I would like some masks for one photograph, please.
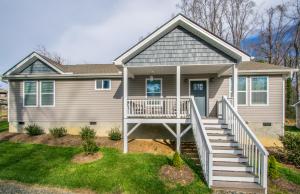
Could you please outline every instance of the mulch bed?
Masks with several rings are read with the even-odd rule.
[[[88,154],[82,153],[75,155],[72,159],[72,161],[73,163],[82,164],[90,163],[101,159],[103,156],[104,155],[100,152],[97,152],[93,154]]]
[[[187,185],[193,182],[195,178],[194,175],[193,171],[187,166],[185,165],[181,168],[179,169],[175,167],[169,165],[165,165],[163,166],[162,166],[159,172],[159,175],[162,180],[177,184],[179,184],[183,186]]]
[[[44,134],[36,136],[30,136],[24,133],[9,133],[8,131],[0,133],[0,141],[5,140],[13,142],[27,143],[40,144],[44,144],[52,146],[77,146],[75,147],[81,146],[81,140],[80,136],[76,135],[67,135],[63,137],[59,138],[55,138],[48,134]],[[149,153],[166,155],[170,155],[174,153],[172,146],[169,142],[158,140],[130,140],[128,146],[129,144],[129,152]],[[101,147],[108,147],[115,148],[123,152],[123,140],[115,141],[111,140],[107,137],[96,137],[95,141],[96,141],[97,145]]]
[[[283,179],[279,178],[275,180],[269,180],[268,184],[270,189],[270,187],[272,187],[269,193],[278,193],[278,190],[290,193],[300,193],[300,186],[298,185]]]

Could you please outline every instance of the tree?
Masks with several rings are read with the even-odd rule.
[[[181,0],[181,4],[177,5],[181,10],[183,14],[190,18],[197,23],[211,32],[225,39],[227,39],[228,35],[226,28],[225,21],[225,15],[227,0]]]
[[[254,23],[256,16],[254,9],[255,7],[255,3],[251,0],[228,0],[227,6],[225,14],[226,18],[226,21],[229,27],[230,34],[229,38],[233,45],[234,45],[240,48],[241,44],[241,41],[245,39],[248,35],[253,30],[255,26]]]
[[[255,3],[251,0],[181,0],[181,4],[178,5],[182,12],[184,14],[191,19],[208,30],[224,39],[229,41],[236,46],[239,47],[241,46],[241,41],[245,39],[249,33],[253,30],[254,26],[254,19],[256,15],[254,11]]]
[[[52,53],[47,50],[45,46],[41,45],[38,45],[36,49],[35,50],[42,55],[43,55],[49,58],[55,62],[59,64],[63,64],[65,61],[65,59],[60,55],[56,53]]]

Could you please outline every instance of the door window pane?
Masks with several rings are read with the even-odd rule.
[[[162,92],[161,94],[161,80],[159,79],[155,79],[153,80],[146,80],[146,92],[147,96],[161,96]]]

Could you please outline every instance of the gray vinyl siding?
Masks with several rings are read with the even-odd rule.
[[[154,65],[167,65],[190,64],[215,64],[230,63],[234,63],[237,61],[232,58],[221,51],[217,49],[203,40],[181,27],[177,27],[154,43],[150,46],[126,62],[127,66],[149,64]]]
[[[9,112],[9,117],[10,121],[37,121],[41,122],[62,121],[66,122],[73,121],[80,121],[87,122],[91,121],[106,122],[122,122],[122,87],[120,79],[112,79],[112,87],[110,91],[95,90],[95,82],[94,78],[89,80],[55,80],[55,107],[23,107],[23,101],[22,97],[23,89],[23,81],[10,81]]]
[[[57,74],[57,72],[47,65],[41,61],[39,60],[37,60],[30,65],[21,71],[20,74],[38,74],[42,73],[47,74]]]

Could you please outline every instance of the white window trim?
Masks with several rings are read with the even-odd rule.
[[[55,85],[55,80],[42,80],[44,81],[39,81],[39,95],[40,101],[39,99],[40,104],[39,102],[40,107],[55,107],[55,98],[56,94],[55,91],[55,87],[56,83]],[[44,94],[53,94],[53,105],[42,105],[42,87],[41,89],[42,83],[43,82],[53,82],[53,93],[43,93]]]
[[[245,77],[246,79],[246,90],[244,91],[237,91],[238,94],[238,92],[242,92],[246,93],[246,103],[244,104],[237,104],[237,105],[242,107],[245,106],[249,106],[248,97],[248,90],[249,92],[248,83],[248,77],[246,76],[238,76],[238,78],[241,77]],[[230,76],[229,81],[229,85],[228,83],[229,87],[229,93],[228,95],[231,99],[232,97],[231,95],[232,91],[231,93],[232,87],[232,79]]]
[[[163,85],[162,78],[154,78],[151,80],[160,80],[161,86],[161,91],[160,94],[161,92],[160,98],[164,97],[163,96]],[[152,79],[148,78],[146,78],[145,81],[145,97],[148,98],[147,91],[147,81]],[[152,96],[149,96],[149,98],[152,98]],[[153,97],[154,98],[157,96]],[[157,97],[159,97],[158,95]]]
[[[269,106],[269,76],[251,76],[250,81],[250,106]],[[254,78],[258,78],[260,77],[266,77],[267,79],[267,89],[266,91],[264,90],[255,90],[254,92],[267,92],[267,103],[265,104],[253,104],[252,101],[252,79]]]
[[[112,82],[111,79],[97,79],[95,81],[95,90],[107,91],[111,90],[111,86]],[[109,88],[103,88],[103,82],[104,80],[107,81],[109,81]],[[97,81],[100,81],[98,80],[102,80],[102,88],[97,88]]]
[[[27,81],[23,81],[23,96],[22,94],[23,98],[23,107],[38,107],[38,81],[32,80],[25,80]],[[36,98],[36,105],[25,105],[25,82],[35,82],[36,84],[36,94],[35,92]]]

